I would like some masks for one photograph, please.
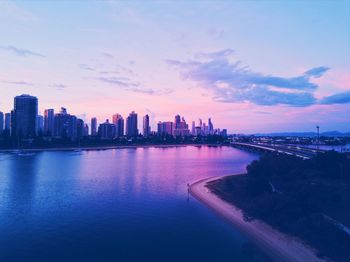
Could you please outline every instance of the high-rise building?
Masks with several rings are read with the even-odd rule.
[[[211,120],[211,118],[209,118],[208,121],[208,127],[209,131],[208,129],[210,135],[213,135],[214,133],[214,129],[213,124]]]
[[[11,113],[5,113],[5,123],[4,130],[8,132],[9,133],[11,129]]]
[[[180,115],[176,115],[175,117],[174,124],[174,129],[178,129],[180,127],[181,117]]]
[[[119,114],[115,114],[114,116],[113,114],[113,123],[116,127],[116,137],[119,137],[124,136],[124,121],[123,117]]]
[[[91,136],[96,136],[97,134],[97,119],[98,118],[94,117],[92,118],[91,119]]]
[[[190,132],[188,128],[188,125],[185,120],[183,116],[181,119],[180,115],[176,115],[175,117],[174,126],[173,135],[176,136],[187,136],[191,133]]]
[[[0,135],[2,135],[4,128],[4,116],[3,112],[0,111]]]
[[[126,135],[129,137],[136,137],[138,135],[138,131],[137,114],[133,111],[132,111],[127,118],[126,123]]]
[[[109,123],[109,122],[108,118],[105,123],[100,124],[98,129],[98,133],[101,139],[111,139],[115,138],[116,134],[116,126],[113,124]]]
[[[73,115],[68,114],[66,108],[62,107],[60,112],[56,114],[55,113],[54,122],[54,136],[58,138],[68,138],[74,141],[77,137],[77,117]]]
[[[53,135],[54,125],[54,109],[46,109],[44,112],[44,134],[47,136],[51,136]]]
[[[36,97],[28,95],[22,95],[14,97],[14,106],[12,122],[13,126],[10,128],[12,129],[11,134],[15,136],[18,136],[26,138],[30,138],[35,137],[36,133],[36,119],[38,111],[38,100]]]
[[[192,121],[192,126],[191,133],[193,136],[197,134],[196,133],[195,121]]]
[[[227,129],[222,129],[222,131],[220,133],[221,136],[226,137],[227,137]]]
[[[84,121],[81,119],[77,119],[77,138],[80,139],[84,137]]]
[[[150,131],[150,121],[149,116],[147,113],[143,118],[143,136],[147,138],[148,136],[149,138],[150,133],[151,129]]]
[[[87,137],[89,134],[89,127],[86,123],[84,126],[84,137]]]
[[[174,129],[174,123],[172,122],[158,122],[157,127],[157,132],[159,136],[169,135],[173,135]]]
[[[37,115],[36,120],[36,135],[43,134],[44,126],[44,117],[41,115]]]

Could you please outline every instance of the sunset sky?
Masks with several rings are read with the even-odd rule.
[[[39,112],[43,113],[44,109],[66,107],[68,111],[88,121],[95,115],[101,123],[117,112],[125,116],[134,109],[139,115],[139,123],[143,114],[150,114],[153,130],[157,121],[173,120],[175,114],[183,115],[190,125],[193,120],[212,118],[215,127],[227,128],[230,133],[278,132],[287,131],[316,131],[315,125],[321,125],[321,131],[337,130],[350,132],[350,1],[331,1],[8,1],[0,1],[0,111],[9,112],[13,106],[13,96],[25,93],[39,97]]]

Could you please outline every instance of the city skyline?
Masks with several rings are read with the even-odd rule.
[[[157,126],[152,130],[150,123],[151,119],[148,114],[142,116],[142,121],[138,121],[138,114],[134,110],[129,113],[125,121],[121,114],[117,113],[112,115],[111,122],[109,118],[104,121],[98,121],[97,117],[92,117],[90,121],[84,120],[73,114],[65,107],[61,106],[60,110],[55,113],[55,109],[51,108],[44,110],[44,115],[38,114],[39,100],[37,97],[26,94],[22,94],[14,97],[13,108],[10,113],[3,113],[0,109],[0,136],[5,132],[5,137],[32,138],[36,137],[57,138],[61,139],[68,138],[73,141],[81,138],[94,137],[102,139],[113,139],[123,137],[135,138],[140,135],[146,139],[152,136],[159,136],[186,137],[193,136],[195,137],[212,135],[227,136],[227,129],[214,128],[210,116],[207,124],[199,117],[197,127],[192,120],[192,128],[190,130],[184,116],[175,115],[174,121],[158,121]]]
[[[0,28],[4,37],[0,44],[0,77],[1,93],[0,110],[6,113],[12,109],[12,98],[18,94],[29,93],[41,99],[40,114],[44,116],[44,109],[65,107],[87,122],[94,116],[102,123],[116,113],[127,116],[133,109],[141,115],[149,115],[151,128],[156,130],[158,121],[168,121],[177,112],[186,112],[187,119],[214,118],[216,125],[226,127],[230,133],[243,133],[297,131],[314,131],[317,124],[324,130],[350,131],[350,96],[350,38],[348,31],[350,5],[348,1],[325,1],[318,4],[297,2],[263,2],[205,2],[200,6],[194,2],[182,1],[175,3],[153,1],[144,6],[141,2],[91,1],[87,5],[80,2],[55,3],[12,1],[1,1],[0,6]]]

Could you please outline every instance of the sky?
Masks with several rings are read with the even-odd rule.
[[[138,113],[141,124],[143,115],[149,114],[153,131],[157,122],[173,120],[176,114],[184,116],[189,125],[200,118],[206,121],[210,116],[215,128],[227,128],[230,133],[243,133],[315,131],[318,124],[321,131],[339,130],[345,132],[350,132],[350,1],[169,1],[48,1],[0,1],[0,111],[9,112],[13,107],[13,97],[22,94],[30,94],[38,97],[40,114],[47,108],[54,108],[57,112],[61,106],[89,123],[91,117],[97,116],[99,123],[112,118],[112,114],[119,113],[126,117],[133,109]]]

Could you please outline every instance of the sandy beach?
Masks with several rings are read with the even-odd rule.
[[[259,247],[263,250],[275,261],[311,262],[316,261],[327,261],[317,257],[313,250],[297,240],[278,231],[263,222],[255,220],[250,222],[245,222],[241,211],[231,204],[221,199],[207,188],[206,185],[209,182],[220,178],[216,177],[213,178],[204,179],[190,185],[190,192],[193,196],[230,222],[239,230],[244,234]]]

